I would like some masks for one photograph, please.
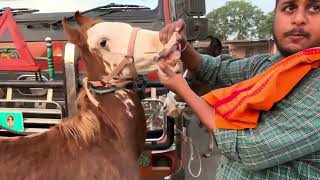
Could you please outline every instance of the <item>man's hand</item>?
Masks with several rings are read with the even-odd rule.
[[[169,41],[174,32],[178,32],[180,35],[178,39],[177,40],[183,47],[187,44],[184,44],[187,42],[186,33],[186,26],[185,22],[181,19],[178,19],[180,20],[171,23],[167,25],[160,31],[159,36],[160,41],[164,44],[167,44]]]
[[[181,55],[180,59],[183,63],[184,67],[190,71],[190,72],[195,73],[199,70],[202,63],[202,58],[198,52],[193,48],[191,44],[188,43],[186,33],[186,28],[187,28],[185,23],[182,19],[178,19],[180,20],[171,23],[165,26],[159,33],[159,40],[165,45],[167,44],[173,35],[176,35],[176,40],[178,44],[178,50],[180,51],[180,55]],[[175,49],[171,47],[170,51],[167,50],[162,52],[159,56],[160,58],[164,58],[168,57],[173,54],[173,53]]]
[[[172,66],[175,66],[180,58],[181,57],[179,41],[178,43],[177,39],[180,38],[180,34],[178,32],[174,32],[172,35],[172,36],[168,42],[164,47],[163,49],[159,54],[159,58],[162,59],[162,58],[166,59],[165,62]]]
[[[158,64],[158,75],[161,83],[170,90],[174,92],[179,95],[184,89],[189,88],[187,83],[185,79],[183,78],[181,72],[180,74],[180,69],[178,64],[177,63],[175,67],[171,66],[165,62],[165,59],[161,59]]]
[[[172,39],[183,47],[178,48],[174,46],[169,48],[165,48],[160,54],[160,60],[158,64],[158,75],[161,82],[165,86],[172,91],[178,94],[183,88],[187,88],[188,86],[187,82],[182,76],[179,71],[180,71],[178,63],[170,63],[173,59],[177,59],[174,57],[180,57],[179,49],[184,47],[187,43],[186,32],[186,27],[185,23],[181,18],[179,20],[169,24],[164,27],[159,33],[159,39],[164,45],[168,45],[173,44]],[[173,35],[176,38],[172,38]]]

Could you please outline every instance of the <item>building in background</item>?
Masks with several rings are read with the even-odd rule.
[[[273,39],[265,39],[263,40],[238,40],[228,41],[222,42],[223,46],[222,54],[229,54],[233,56],[241,58],[248,57],[258,54],[274,54],[278,51],[276,47]],[[205,49],[209,46],[210,42],[209,40],[207,41],[196,41],[193,43],[193,47],[200,53],[205,52]]]
[[[266,39],[262,40],[242,40],[228,41],[223,43],[225,48],[228,50],[228,54],[235,56],[240,58],[249,57],[253,55],[260,54],[273,54],[277,52],[277,50],[273,39]]]

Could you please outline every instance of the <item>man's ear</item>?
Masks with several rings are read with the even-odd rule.
[[[81,40],[82,40],[81,34],[79,30],[75,28],[72,28],[68,23],[66,18],[65,16],[62,22],[64,30],[67,36],[68,41],[74,44],[79,46],[81,44]]]

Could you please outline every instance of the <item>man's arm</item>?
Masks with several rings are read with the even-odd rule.
[[[241,59],[233,57],[229,55],[221,55],[217,57],[212,57],[208,55],[201,55],[201,64],[197,72],[194,74],[197,80],[204,83],[209,85],[213,89],[221,88],[224,87],[228,87],[239,82],[246,80],[259,73],[254,71],[259,67],[263,66],[269,63],[269,55],[259,55],[248,58]]]
[[[203,63],[198,71],[199,77],[215,85],[220,82],[219,86],[220,85],[224,86],[228,86],[243,80],[247,79],[250,74],[252,68],[258,65],[264,64],[264,59],[254,58],[249,58],[240,60],[229,56],[212,57],[207,55],[202,55],[201,58]],[[158,70],[160,80],[165,86],[178,95],[182,98],[199,118],[202,124],[204,124],[211,132],[215,128],[214,117],[214,108],[212,107],[200,97],[193,92],[188,85],[181,75],[178,75],[171,70],[168,64],[167,66],[164,60],[158,64],[159,68],[159,72]],[[262,57],[261,55],[256,57]]]
[[[201,64],[201,58],[199,53],[193,48],[191,44],[188,43],[186,35],[186,25],[184,21],[185,20],[180,19],[179,20],[166,25],[159,33],[159,37],[160,41],[164,44],[167,44],[171,38],[173,34],[173,33],[178,32],[177,40],[181,45],[182,46],[181,59],[184,64],[184,65],[189,71],[193,73],[197,71],[199,68]],[[160,56],[164,57],[168,56],[170,52],[166,52],[162,52]]]

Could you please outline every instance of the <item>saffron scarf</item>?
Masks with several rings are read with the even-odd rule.
[[[248,128],[253,128],[257,127],[259,116],[262,111],[269,111],[273,105],[285,97],[298,83],[308,72],[315,68],[318,68],[320,64],[320,47],[316,47],[299,52],[284,59],[274,64],[270,68],[248,80],[241,82],[229,87],[214,90],[203,96],[203,98],[216,110],[215,119],[216,128],[241,130]]]

